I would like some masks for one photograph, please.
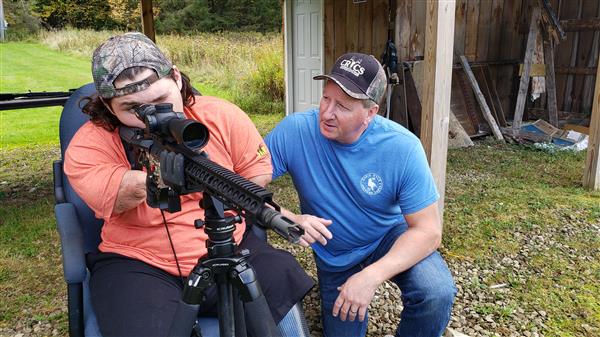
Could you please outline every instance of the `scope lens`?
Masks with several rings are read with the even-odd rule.
[[[209,138],[209,132],[205,125],[197,121],[186,119],[174,119],[169,122],[169,128],[171,135],[175,138],[177,142],[195,150],[199,149],[205,146]]]

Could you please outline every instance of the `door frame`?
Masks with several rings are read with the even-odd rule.
[[[284,70],[285,92],[285,114],[286,116],[294,112],[294,84],[293,77],[295,66],[293,63],[293,33],[294,25],[292,11],[293,0],[284,0],[283,23],[284,21]],[[321,6],[320,10],[322,29],[322,45],[320,51],[321,68],[324,69],[325,65],[324,55],[325,41],[325,25],[324,6],[325,0],[321,0]]]

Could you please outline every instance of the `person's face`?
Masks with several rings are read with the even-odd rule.
[[[333,81],[328,81],[325,85],[320,103],[319,112],[319,122],[320,130],[323,136],[330,140],[334,140],[341,143],[349,144],[356,141],[368,126],[369,123],[379,109],[377,105],[370,108],[365,108],[362,101],[349,96]]]
[[[166,76],[153,83],[146,89],[135,93],[113,98],[110,102],[111,109],[114,115],[126,126],[141,128],[145,127],[144,123],[136,117],[134,109],[143,104],[172,103],[174,112],[183,112],[183,104],[181,92],[182,82],[181,75],[175,66],[173,70],[175,80],[170,76]],[[116,88],[121,88],[131,83],[143,80],[152,74],[154,70],[146,69],[144,71],[135,76],[133,80],[126,79],[116,80],[114,84]]]

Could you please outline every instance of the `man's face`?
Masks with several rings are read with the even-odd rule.
[[[355,142],[368,126],[369,122],[377,111],[379,107],[375,106],[369,109],[364,107],[362,101],[349,96],[333,81],[327,81],[323,91],[319,109],[320,114],[319,119],[320,130],[323,136],[328,139],[347,144]]]
[[[173,110],[177,112],[183,112],[183,103],[180,91],[181,87],[181,76],[176,67],[174,70],[175,80],[170,76],[166,76],[153,83],[146,89],[135,93],[113,98],[110,102],[111,108],[116,117],[125,125],[132,127],[143,128],[145,127],[144,123],[136,117],[134,109],[143,104],[148,104],[169,103],[173,104]],[[126,79],[120,80],[116,80],[114,84],[116,88],[121,88],[131,83],[137,82],[142,80],[153,74],[153,70],[147,69],[140,73],[132,80]]]

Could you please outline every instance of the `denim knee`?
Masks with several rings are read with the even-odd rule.
[[[402,294],[404,305],[405,307],[416,306],[423,306],[431,308],[450,308],[452,307],[457,290],[452,279],[448,280],[445,280],[441,282],[428,282],[413,290]]]

